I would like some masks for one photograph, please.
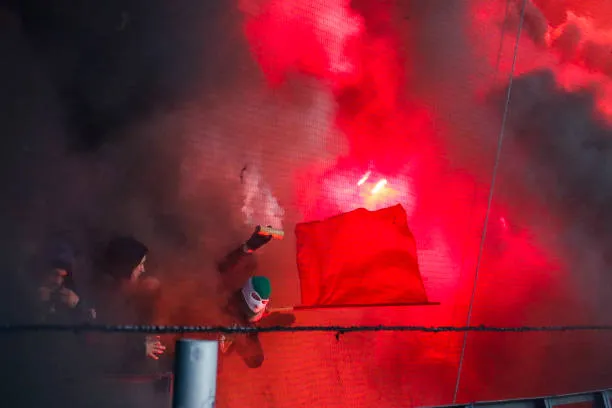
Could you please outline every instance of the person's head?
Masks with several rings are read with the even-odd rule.
[[[148,252],[148,248],[141,242],[131,237],[118,237],[111,240],[107,245],[103,261],[104,271],[116,280],[121,281],[136,282],[145,271],[145,264]]]
[[[43,285],[54,289],[58,289],[62,287],[67,287],[72,289],[73,283],[72,279],[73,269],[75,262],[75,254],[73,249],[70,245],[60,242],[52,245],[47,256],[47,261]]]
[[[60,260],[56,260],[50,264],[48,271],[46,275],[45,286],[57,289],[66,285],[70,279],[71,275],[71,265]]]
[[[266,308],[269,302],[271,295],[271,285],[269,279],[263,276],[254,276],[249,278],[242,289],[242,295],[248,310],[247,312],[250,319],[254,319],[262,313]]]

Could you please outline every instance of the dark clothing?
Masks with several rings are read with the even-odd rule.
[[[93,320],[87,305],[84,300],[80,300],[76,307],[71,308],[62,302],[59,298],[60,296],[56,290],[51,296],[51,300],[41,302],[40,306],[41,308],[41,319],[44,323],[53,324],[79,324],[91,322]]]
[[[146,335],[139,333],[109,333],[96,335],[94,351],[97,355],[98,366],[105,374],[113,376],[136,375],[145,375],[154,374],[159,371],[157,361],[146,357],[145,344]],[[116,281],[107,281],[99,285],[96,300],[97,322],[101,324],[150,324],[152,320],[152,313],[155,300],[155,294],[138,292],[128,293],[120,288]]]
[[[223,290],[229,293],[233,293],[238,290],[240,290],[246,281],[253,276],[258,267],[256,257],[251,253],[245,253],[241,247],[240,247],[233,250],[226,255],[218,265],[218,270],[221,275]]]
[[[227,302],[222,308],[222,312],[231,325],[250,326],[257,325],[249,321],[253,314],[246,304],[242,296],[241,287],[255,272],[257,265],[255,258],[251,253],[245,253],[241,247],[229,252],[219,265],[219,271],[222,275],[222,279],[226,291],[230,294]],[[260,342],[258,333],[249,333],[232,336],[233,341],[232,348],[238,353],[249,368],[258,368],[263,364],[264,358],[264,352]]]
[[[142,261],[149,250],[144,244],[132,237],[116,237],[109,241],[97,263],[98,274],[96,283],[95,306],[97,314],[97,322],[103,324],[151,324],[156,293],[148,292],[140,289],[137,282],[129,283],[132,272]],[[112,376],[135,375],[145,375],[155,373],[157,369],[156,361],[146,356],[145,335],[138,333],[109,333],[96,335],[93,349],[99,368],[106,374]]]
[[[224,291],[228,294],[228,299],[226,304],[222,306],[222,310],[225,315],[233,320],[235,324],[249,324],[249,319],[254,315],[247,306],[242,297],[241,290],[245,282],[253,275],[257,268],[257,263],[252,253],[245,253],[241,248],[237,248],[226,255],[218,267],[220,273]]]
[[[53,381],[62,382],[75,381],[88,371],[83,357],[88,355],[88,338],[86,333],[57,332],[57,333],[35,334],[29,341],[33,342],[31,353],[37,355],[36,362],[42,370],[48,370],[49,375],[53,377]],[[73,309],[58,300],[54,300],[53,294],[50,301],[40,303],[41,310],[39,316],[43,324],[81,324],[89,321],[87,312],[78,305]]]
[[[94,407],[120,407],[143,406],[155,407],[167,402],[168,390],[158,388],[165,372],[171,371],[160,365],[166,356],[161,356],[159,361],[146,356],[145,333],[94,333],[92,337],[91,358],[94,368],[104,380],[96,380],[92,394],[97,395]],[[128,284],[122,288],[119,283],[106,276],[106,281],[98,283],[96,295],[97,322],[103,324],[150,324],[156,293],[133,290],[137,284]]]
[[[246,365],[250,368],[259,368],[263,363],[265,359],[263,348],[259,339],[258,333],[248,333],[234,336],[232,347],[243,360]]]
[[[131,237],[118,237],[111,240],[107,246],[101,266],[105,272],[117,280],[126,279],[130,279],[133,269],[137,267],[148,252],[148,248],[141,242]]]

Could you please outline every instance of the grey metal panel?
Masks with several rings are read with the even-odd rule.
[[[487,408],[536,408],[539,406],[535,400],[520,400],[518,401],[513,401],[494,403],[488,403],[478,404],[478,407]]]
[[[217,341],[186,339],[179,339],[176,344],[175,367],[173,389],[172,404],[173,408],[213,408],[215,404],[219,345]]]
[[[612,408],[612,404],[610,401],[610,400],[612,397],[612,393],[609,391],[602,391],[601,394],[603,405],[604,408]]]
[[[525,399],[507,400],[479,402],[468,404],[462,404],[442,406],[436,408],[542,408],[553,408],[561,405],[586,402],[592,402],[594,406],[600,405],[604,408],[612,408],[610,401],[612,394],[612,390],[607,390],[593,391],[582,393],[554,396],[545,396]]]
[[[550,406],[553,407],[560,405],[570,404],[574,403],[591,402],[595,402],[595,393],[590,393],[586,394],[571,395],[563,396],[546,398],[550,401]]]

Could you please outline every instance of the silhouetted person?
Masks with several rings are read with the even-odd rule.
[[[218,267],[224,282],[225,288],[230,294],[222,309],[226,325],[253,326],[266,325],[271,326],[290,325],[294,323],[295,315],[287,313],[268,313],[268,307],[271,296],[271,285],[268,277],[255,275],[258,266],[252,254],[273,239],[269,236],[260,234],[260,227],[257,227],[249,239],[237,248],[226,255]],[[235,350],[250,368],[258,368],[264,363],[264,352],[257,333],[249,333],[247,334],[235,334],[221,336],[221,350],[222,354],[228,354]],[[245,275],[248,276],[242,287],[234,290],[234,283]]]
[[[99,280],[97,290],[97,313],[99,322],[109,324],[151,324],[153,311],[159,283],[155,278],[143,278],[148,249],[143,243],[131,237],[116,237],[109,242],[98,264]],[[165,349],[157,337],[132,333],[128,334],[112,333],[99,336],[99,346],[102,351],[102,363],[108,373],[113,374],[143,375],[159,372],[156,362]]]

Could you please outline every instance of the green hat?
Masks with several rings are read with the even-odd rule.
[[[271,285],[269,279],[263,276],[254,276],[249,278],[242,289],[242,295],[248,307],[253,313],[257,314],[265,310],[271,294]]]
[[[255,276],[251,278],[251,281],[253,288],[262,299],[269,299],[271,295],[271,284],[268,278],[263,276]]]

